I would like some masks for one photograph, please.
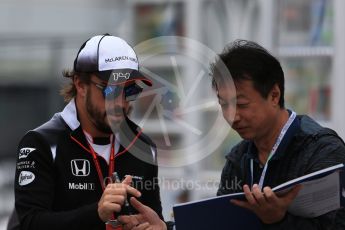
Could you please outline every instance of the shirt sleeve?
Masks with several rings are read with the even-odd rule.
[[[339,137],[333,136],[322,136],[321,138],[315,139],[313,143],[309,145],[309,149],[312,154],[307,163],[306,171],[305,174],[311,173],[340,163],[345,163],[345,146],[343,142]],[[277,223],[270,225],[266,225],[266,229],[299,229],[303,230],[332,229],[332,230],[345,229],[345,208],[340,208],[342,209],[335,210],[315,218],[306,218],[295,216],[289,213],[287,213],[283,220]]]
[[[83,206],[73,210],[54,212],[54,204],[56,175],[53,156],[50,147],[42,136],[36,132],[30,130],[21,141],[18,148],[15,182],[15,205],[22,230],[61,229],[94,229],[94,226],[103,224],[98,216],[97,209],[97,203]]]

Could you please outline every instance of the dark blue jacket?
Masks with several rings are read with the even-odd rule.
[[[308,116],[297,116],[295,124],[295,130],[284,147],[284,151],[279,151],[279,147],[276,154],[270,160],[264,182],[264,186],[274,187],[285,182],[312,172],[341,163],[345,163],[345,145],[341,138],[332,130],[327,128],[323,128]],[[257,156],[249,151],[253,145],[251,141],[243,140],[232,149],[230,153],[226,156],[227,160],[222,172],[220,186],[217,195],[221,195],[239,192],[243,192],[241,187],[245,184],[250,185],[252,182],[250,170],[250,162],[253,157],[256,164],[254,174],[257,174],[254,178],[254,183],[258,183],[257,182],[262,170],[258,164]],[[270,225],[264,225],[264,229],[301,229],[305,230],[328,229],[345,229],[345,209],[336,210],[315,218],[301,218],[288,213],[283,220],[278,223]]]

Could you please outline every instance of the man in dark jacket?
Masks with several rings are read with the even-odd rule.
[[[220,187],[216,195],[221,195],[241,192],[245,193],[246,201],[232,200],[234,204],[253,211],[261,220],[264,229],[301,229],[305,230],[326,229],[345,229],[345,212],[344,208],[339,209],[314,218],[305,218],[296,216],[288,212],[288,207],[297,195],[301,187],[297,186],[283,195],[277,196],[271,188],[280,184],[309,173],[345,162],[345,145],[341,138],[332,130],[322,127],[308,116],[297,116],[294,111],[285,109],[284,102],[284,74],[278,60],[262,47],[254,42],[242,40],[238,40],[226,47],[224,51],[212,65],[212,85],[216,92],[224,117],[230,125],[244,140],[234,147],[227,156],[227,161],[222,172]],[[121,221],[126,223],[126,229],[132,229],[140,221],[146,221],[148,226],[154,226],[160,218],[148,207],[138,202],[135,198],[131,198],[132,203],[141,214],[120,217]],[[231,221],[228,226],[231,228]],[[162,229],[157,227],[153,229]]]
[[[120,213],[126,214],[136,211],[127,204],[127,195],[132,195],[154,210],[158,216],[162,219],[161,206],[159,188],[156,182],[158,171],[156,163],[157,156],[155,144],[146,136],[142,133],[141,129],[127,117],[130,106],[129,101],[133,100],[142,92],[144,84],[151,86],[152,82],[140,73],[138,61],[133,49],[122,39],[114,36],[106,35],[99,35],[91,38],[82,45],[74,62],[74,71],[67,71],[63,74],[73,81],[63,89],[63,94],[69,103],[61,113],[56,113],[51,120],[39,127],[27,133],[21,141],[18,148],[18,157],[15,181],[15,206],[22,229],[32,230],[47,229],[113,229],[116,224],[115,220]],[[165,225],[161,220],[160,224]]]
[[[306,218],[295,216],[286,210],[298,193],[300,187],[296,187],[283,196],[277,196],[271,188],[287,181],[318,170],[341,163],[345,163],[345,148],[344,143],[338,135],[332,130],[322,127],[308,116],[297,116],[295,112],[284,108],[284,74],[278,60],[262,47],[252,41],[238,40],[226,47],[212,66],[212,85],[216,92],[223,112],[223,116],[231,126],[244,140],[234,147],[227,156],[227,161],[222,173],[220,186],[217,195],[221,195],[239,192],[244,192],[247,200],[243,201],[234,200],[233,203],[253,211],[261,220],[265,229],[345,229],[345,210],[342,208],[314,218]],[[230,72],[231,76],[222,74],[224,66]]]

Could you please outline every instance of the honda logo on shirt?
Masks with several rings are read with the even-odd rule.
[[[71,160],[71,166],[72,174],[75,176],[88,176],[90,173],[90,162],[88,160],[82,159],[73,159],[75,160]]]

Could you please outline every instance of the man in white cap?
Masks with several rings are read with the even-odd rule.
[[[135,196],[143,203],[153,209],[158,216],[163,219],[160,199],[159,188],[156,182],[158,172],[156,150],[156,146],[148,137],[143,134],[141,129],[129,119],[127,115],[130,107],[130,101],[135,100],[142,91],[144,86],[151,86],[152,82],[139,72],[139,66],[137,57],[132,47],[120,38],[106,34],[92,37],[82,45],[75,59],[73,71],[64,71],[64,76],[71,79],[71,83],[63,88],[62,94],[68,103],[62,112],[55,114],[51,120],[39,127],[28,132],[21,141],[18,148],[18,156],[15,181],[15,206],[21,229],[29,230],[52,229],[122,229],[115,220],[119,215],[137,212],[128,204],[127,195]]]

